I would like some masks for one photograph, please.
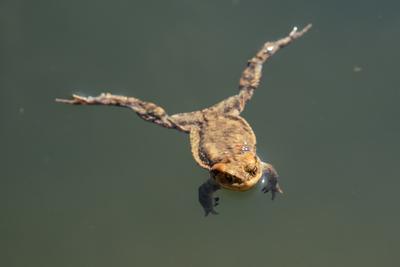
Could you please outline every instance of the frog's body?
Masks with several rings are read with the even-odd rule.
[[[206,118],[203,124],[193,128],[190,133],[190,138],[193,155],[199,165],[207,169],[211,169],[212,165],[221,162],[228,162],[235,159],[235,158],[251,151],[255,151],[256,139],[253,131],[248,123],[242,117],[228,116],[220,116],[217,114],[205,116]]]
[[[216,214],[214,208],[218,203],[218,198],[213,198],[213,193],[222,187],[230,190],[243,191],[250,189],[258,182],[263,175],[268,175],[268,183],[263,189],[264,193],[271,191],[273,199],[276,192],[282,192],[277,181],[278,175],[272,165],[261,161],[256,153],[256,137],[249,124],[240,115],[246,103],[252,96],[260,81],[263,63],[281,48],[285,46],[304,34],[312,25],[308,25],[303,30],[298,32],[296,28],[286,37],[274,42],[267,42],[257,54],[248,63],[241,77],[239,87],[239,93],[224,100],[211,107],[198,111],[169,115],[159,106],[153,103],[143,101],[133,97],[120,96],[107,93],[96,97],[85,97],[74,95],[72,100],[57,99],[58,102],[80,105],[110,105],[127,107],[133,110],[142,118],[167,128],[172,128],[189,134],[193,157],[199,165],[210,171],[210,179],[199,187],[199,200],[205,211],[206,215],[210,213]]]
[[[191,128],[190,135],[190,140],[192,149],[192,153],[197,163],[204,168],[209,170],[218,169],[222,170],[231,176],[237,182],[229,181],[221,181],[220,185],[226,188],[239,191],[244,191],[250,189],[261,177],[261,173],[254,170],[261,170],[260,161],[256,154],[256,138],[254,133],[250,126],[242,117],[229,115],[224,115],[205,113],[204,120],[199,126]],[[252,176],[245,170],[252,170]]]

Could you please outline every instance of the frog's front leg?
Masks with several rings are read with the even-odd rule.
[[[262,193],[267,193],[271,190],[272,200],[275,198],[276,193],[280,193],[282,194],[283,192],[279,185],[278,180],[279,176],[277,172],[273,166],[271,164],[262,162],[263,172],[266,177],[267,175],[268,180],[266,186],[262,188]]]
[[[215,211],[214,207],[218,205],[219,203],[219,199],[218,197],[214,197],[214,192],[220,189],[220,185],[216,183],[214,179],[210,178],[204,183],[200,186],[198,190],[199,194],[199,201],[203,208],[205,212],[205,216],[206,216],[211,213],[215,215],[219,213]]]

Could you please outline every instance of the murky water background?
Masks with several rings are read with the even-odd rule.
[[[168,1],[51,1],[3,0],[0,4],[1,35],[0,142],[0,266],[22,266],[232,266],[399,266],[399,150],[400,80],[398,72],[400,29],[399,4],[394,1],[184,1],[180,0]],[[280,173],[285,194],[273,202],[257,190],[241,194],[221,190],[220,215],[206,218],[197,200],[197,188],[209,175],[192,160],[187,136],[143,121],[128,110],[104,107],[74,107],[53,103],[55,97],[66,97],[75,92],[92,95],[105,91],[134,96],[163,105],[170,114],[203,108],[235,93],[239,77],[245,63],[265,41],[278,38],[288,33],[294,25],[302,26],[310,22],[315,25],[308,34],[277,54],[264,69],[263,83],[243,115],[252,125],[258,137],[258,151],[262,158],[273,163]]]

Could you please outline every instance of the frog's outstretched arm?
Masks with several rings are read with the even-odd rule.
[[[270,164],[268,163],[262,162],[262,166],[264,175],[268,177],[267,185],[262,188],[262,193],[267,193],[271,190],[272,200],[275,198],[276,193],[278,193],[282,194],[283,192],[279,185],[278,180],[279,176],[277,172],[274,167]]]
[[[255,89],[259,86],[262,74],[262,67],[265,62],[280,49],[286,46],[303,35],[313,26],[309,24],[300,31],[295,26],[288,36],[273,42],[266,42],[256,55],[248,61],[247,65],[242,74],[239,83],[239,94],[235,95],[224,100],[211,107],[210,109],[215,109],[222,112],[234,115],[239,115],[243,110],[247,101],[251,99]]]
[[[162,107],[150,102],[143,101],[137,98],[110,94],[111,93],[104,93],[100,95],[95,97],[90,96],[86,97],[77,95],[73,95],[71,99],[56,99],[56,102],[77,105],[108,105],[124,107],[129,108],[136,112],[138,116],[147,121],[149,121],[164,127],[169,128],[176,129],[185,132],[190,132],[190,127],[193,122],[187,121],[182,120],[188,117],[181,118],[181,116],[169,116]],[[192,117],[196,119],[196,116]]]
[[[214,179],[211,178],[205,182],[200,186],[198,190],[199,192],[199,201],[203,208],[205,212],[205,216],[208,216],[210,213],[215,215],[219,213],[215,211],[214,207],[218,205],[219,203],[219,199],[218,197],[214,197],[213,193],[221,188],[217,183],[216,183]]]

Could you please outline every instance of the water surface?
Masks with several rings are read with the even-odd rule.
[[[400,6],[394,1],[242,1],[92,1],[49,1],[5,0],[0,3],[1,34],[0,143],[0,211],[0,265],[9,267],[34,266],[231,266],[399,266],[398,170],[400,142],[398,57],[400,18],[397,11]],[[127,110],[104,107],[73,107],[53,103],[55,97],[66,97],[75,92],[92,95],[105,91],[134,96],[160,104],[171,114],[206,107],[236,92],[238,80],[245,63],[265,41],[282,37],[296,25],[300,27],[310,22],[315,26],[307,35],[279,53],[265,66],[263,81],[243,115],[251,124],[257,134],[259,155],[265,160],[273,163],[280,173],[285,194],[272,202],[257,189],[243,194],[221,190],[220,215],[206,218],[197,200],[197,188],[209,175],[192,161],[187,135],[144,122]]]

